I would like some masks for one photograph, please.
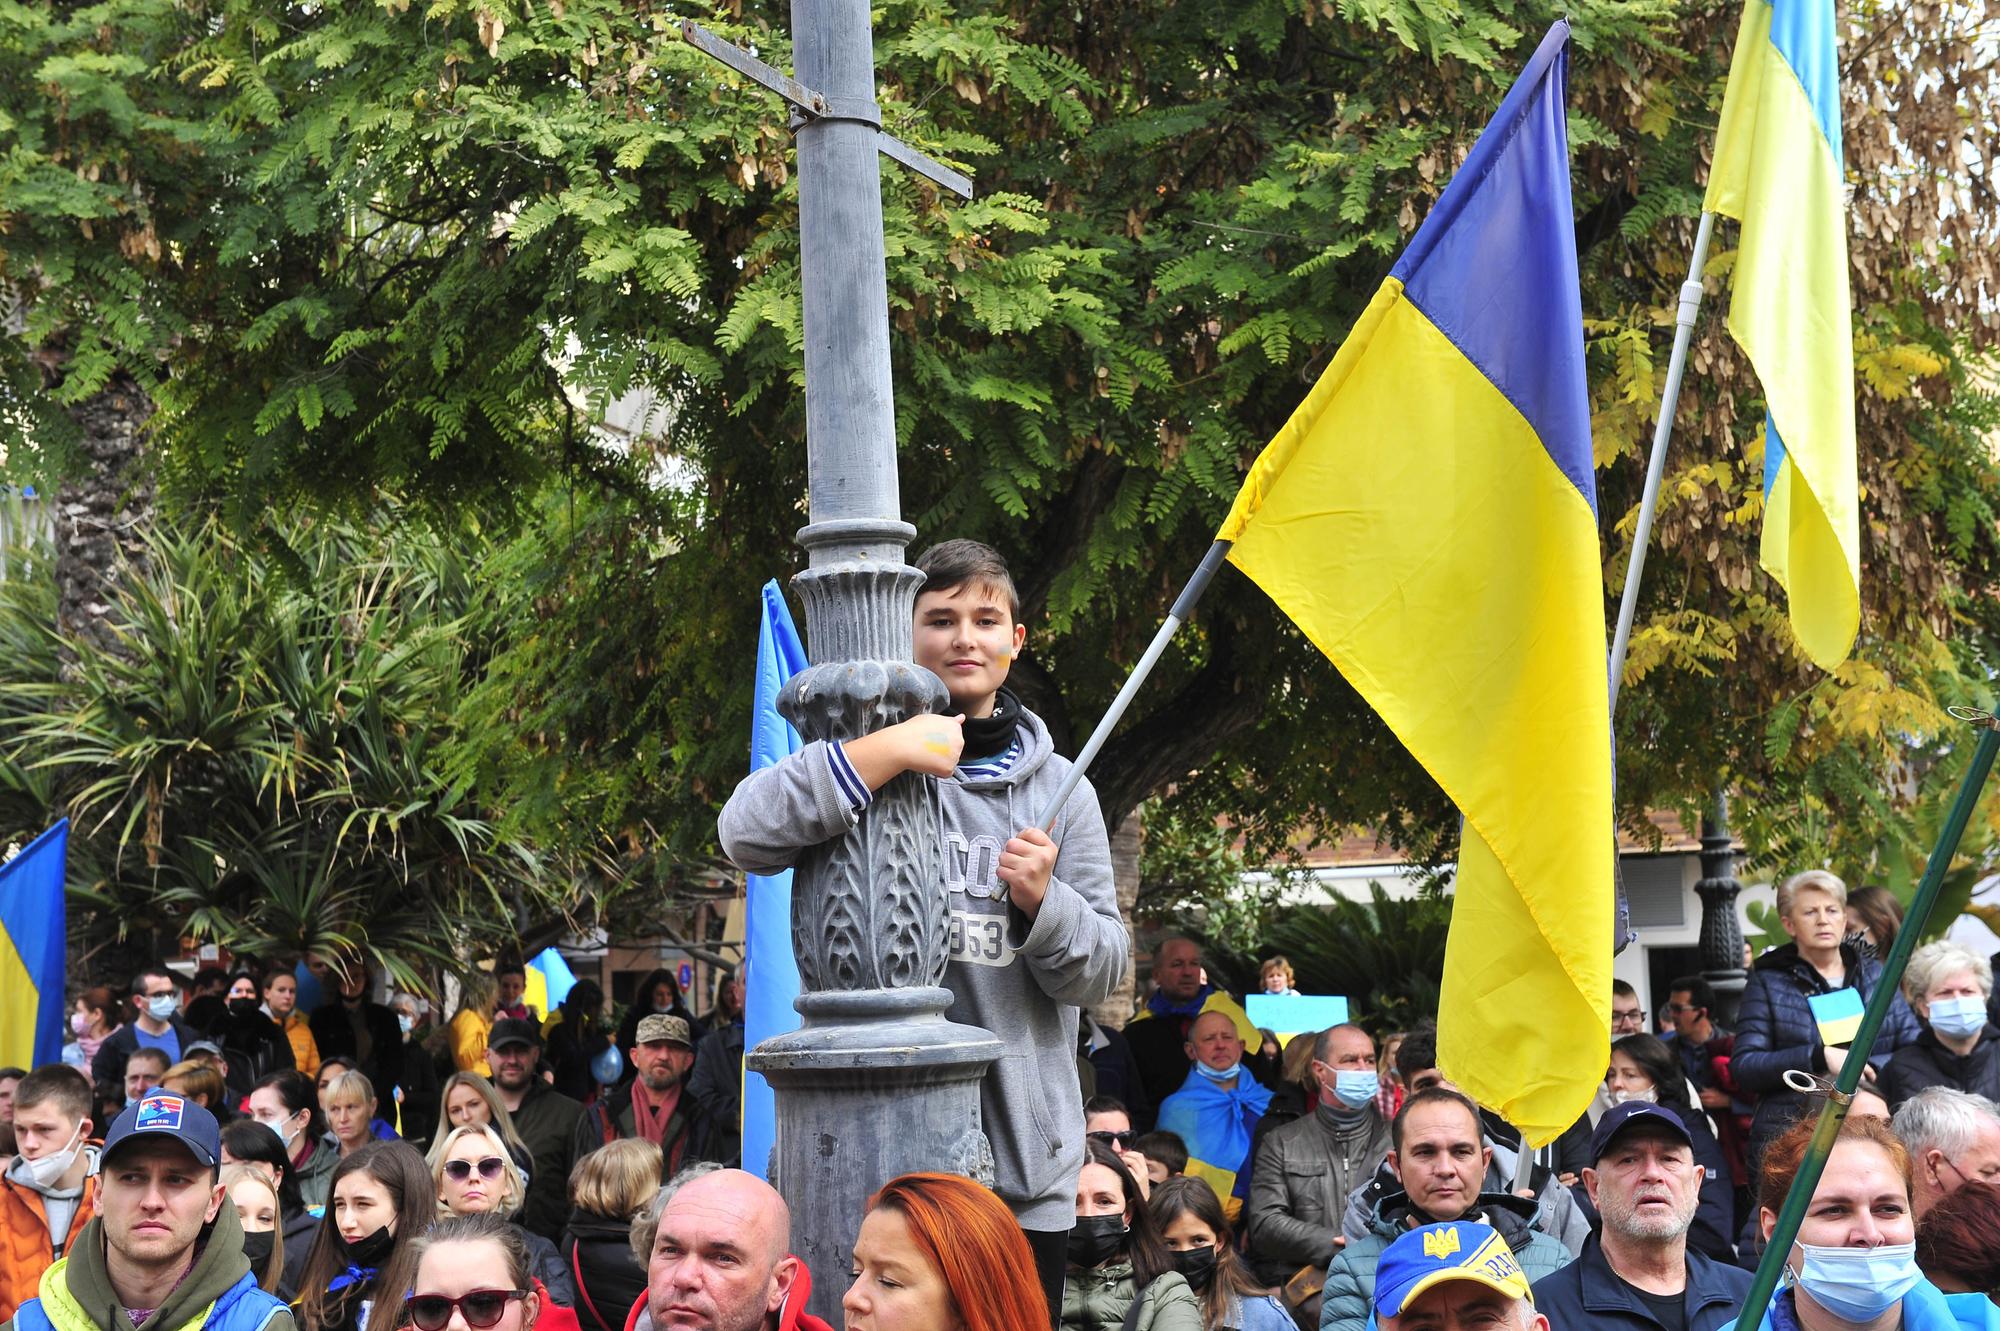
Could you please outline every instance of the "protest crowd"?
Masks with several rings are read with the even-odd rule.
[[[1783,882],[1777,908],[1791,942],[1756,957],[1733,1030],[1701,976],[1682,978],[1651,1017],[1622,982],[1610,996],[1612,1048],[1597,1097],[1570,1131],[1542,1149],[1446,1077],[1432,1028],[1389,1032],[1347,1022],[1281,1039],[1210,978],[1197,942],[1170,936],[1153,949],[1150,988],[1122,1030],[1091,1017],[1126,964],[1101,825],[1086,785],[1058,839],[1007,823],[1008,799],[1061,776],[1044,727],[1004,685],[1022,638],[1007,570],[985,546],[953,541],[922,556],[916,655],[943,678],[961,717],[924,717],[843,744],[815,743],[742,784],[721,818],[723,846],[746,869],[773,867],[853,826],[875,790],[909,769],[939,776],[946,847],[994,837],[985,871],[950,874],[953,914],[997,920],[1008,964],[951,956],[952,1013],[997,1033],[1006,1048],[982,1086],[983,1128],[994,1150],[991,1186],[939,1171],[888,1179],[867,1200],[842,1308],[849,1331],[926,1328],[1180,1331],[1479,1327],[1709,1331],[1732,1324],[1778,1208],[1802,1164],[1820,1094],[1848,1054],[1815,1017],[1817,997],[1874,990],[1898,920],[1823,871]],[[650,975],[622,1015],[586,980],[549,1013],[525,1005],[525,971],[510,959],[479,969],[447,1023],[416,995],[386,992],[366,963],[268,957],[230,973],[157,966],[76,995],[62,1062],[0,1071],[0,1321],[15,1331],[396,1331],[652,1331],[817,1328],[785,1201],[740,1161],[743,991],[733,979],[698,1016],[668,971]],[[2000,1059],[1990,961],[1948,941],[1918,948],[1812,1200],[1767,1327],[1930,1329],[1989,1324],[2000,1283]],[[1266,994],[1295,994],[1291,962],[1274,956],[1261,969]]]

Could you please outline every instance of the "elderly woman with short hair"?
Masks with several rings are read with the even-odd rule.
[[[1806,1110],[1806,1097],[1786,1084],[1784,1074],[1795,1071],[1831,1077],[1839,1074],[1849,1050],[1823,1043],[1810,1000],[1851,987],[1865,1004],[1881,979],[1881,964],[1847,938],[1846,885],[1832,873],[1812,869],[1787,879],[1776,891],[1776,908],[1783,928],[1793,941],[1757,957],[1742,997],[1731,1067],[1738,1089],[1758,1097],[1749,1145],[1753,1161]],[[1863,1085],[1871,1085],[1895,1051],[1917,1039],[1917,1024],[1908,1006],[1899,995],[1893,999],[1863,1075]]]
[[[1917,1040],[1897,1050],[1881,1073],[1880,1088],[1892,1109],[1923,1089],[1940,1085],[1993,1099],[2000,1098],[2000,1032],[1988,1022],[1988,1004],[1993,992],[1993,970],[1988,959],[1955,942],[1940,939],[1917,949],[1910,958],[1903,980],[1903,993],[1924,1027]]]

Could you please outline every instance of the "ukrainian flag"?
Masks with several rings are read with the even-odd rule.
[[[1255,463],[1218,538],[1234,543],[1229,557],[1278,603],[1380,714],[1464,813],[1465,824],[1441,999],[1438,1054],[1447,1076],[1542,1144],[1569,1128],[1585,1110],[1608,1058],[1613,829],[1605,618],[1565,124],[1567,23],[1555,24],[1310,395]]]
[[[0,868],[0,1064],[32,1068],[59,1062],[66,1031],[65,972],[66,920],[64,886],[68,824],[66,818],[42,834]]]
[[[1857,634],[1859,615],[1859,530],[1850,307],[1838,76],[1832,0],[1747,0],[1733,58],[1704,208],[1742,221],[1727,328],[1748,356],[1765,390],[1767,409],[1761,563],[1786,590],[1794,633],[1809,658],[1828,671],[1845,659]]]

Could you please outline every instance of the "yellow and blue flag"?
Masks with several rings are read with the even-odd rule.
[[[576,983],[575,976],[564,958],[551,946],[527,960],[524,967],[526,985],[522,1002],[542,1016],[547,1031],[557,1010]]]
[[[1704,207],[1742,223],[1727,326],[1755,369],[1766,395],[1765,513],[1759,560],[1786,591],[1793,632],[1810,660],[1828,671],[1847,658],[1859,623],[1859,522],[1845,194],[1833,0],[1747,0],[1732,61]]]
[[[1542,1145],[1570,1127],[1585,1110],[1608,1058],[1613,881],[1612,769],[1604,607],[1565,120],[1568,25],[1555,24],[1309,396],[1256,461],[1217,539],[1234,542],[1229,555],[1327,655],[1456,803],[1465,820],[1441,997],[1438,1055],[1446,1075]]]
[[[791,869],[772,876],[749,875],[746,890],[745,951],[745,1049],[798,1028],[799,1018],[793,1002],[800,993],[801,982],[791,942]],[[799,735],[777,710],[777,696],[791,677],[807,667],[807,655],[776,580],[762,588],[760,632],[755,676],[750,770],[760,770],[803,748]],[[760,1178],[766,1177],[770,1152],[775,1145],[775,1098],[767,1080],[745,1066],[742,1085],[742,1167]]]
[[[68,823],[64,818],[34,840],[0,868],[0,1064],[33,1068],[59,1062],[66,1031],[66,912],[64,888]]]

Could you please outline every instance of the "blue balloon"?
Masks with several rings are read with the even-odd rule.
[[[597,1083],[604,1086],[614,1085],[622,1075],[624,1060],[618,1045],[610,1044],[591,1061],[591,1073]]]

